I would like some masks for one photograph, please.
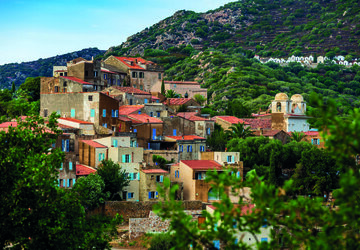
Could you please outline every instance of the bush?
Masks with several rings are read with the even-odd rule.
[[[152,237],[151,241],[151,245],[149,249],[150,250],[167,250],[173,247],[174,245],[172,241],[172,236],[168,233],[159,233],[161,234],[156,234]]]

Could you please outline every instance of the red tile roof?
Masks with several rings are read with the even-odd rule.
[[[62,117],[58,119],[61,120],[65,120],[81,124],[94,124],[90,122],[89,122],[76,119],[67,117]]]
[[[165,102],[164,104],[167,104],[168,102],[166,101],[169,101],[169,106],[170,105],[181,105],[185,104],[193,99],[189,98],[168,98]]]
[[[208,120],[204,118],[196,115],[200,114],[197,112],[180,112],[176,114],[178,116],[191,121],[201,121]]]
[[[137,111],[141,109],[145,106],[143,105],[124,105],[119,107],[119,115],[129,115],[135,112],[139,112]]]
[[[116,74],[116,72],[111,71],[103,69],[101,69],[101,72],[109,73],[114,74]]]
[[[212,170],[210,169],[223,170],[222,165],[213,160],[182,160],[181,162],[188,166],[189,167],[194,170]]]
[[[92,173],[95,173],[96,171],[96,170],[90,167],[84,165],[78,164],[76,166],[76,175],[79,176],[86,176]]]
[[[133,120],[136,120],[135,122],[135,124],[137,120],[139,122],[142,123],[163,123],[163,121],[154,117],[152,117],[146,114],[131,114],[127,116]]]
[[[309,136],[319,136],[319,132],[317,131],[308,131],[303,133],[306,135]]]
[[[191,85],[199,85],[201,84],[195,81],[164,81],[164,84],[176,84]]]
[[[267,129],[271,129],[271,118],[265,119],[243,119],[245,118],[241,119],[249,124],[250,124],[251,129],[260,129],[258,128]]]
[[[11,126],[12,127],[17,127],[18,123],[16,122],[5,122],[0,124],[0,128],[7,128]]]
[[[166,137],[177,140],[177,141],[186,140],[197,140],[195,139],[202,140],[206,140],[205,138],[195,135],[186,135],[182,136],[166,136]]]
[[[222,120],[226,121],[232,124],[243,123],[247,125],[249,125],[249,123],[248,123],[243,120],[233,116],[216,116],[216,118],[218,118]]]
[[[162,169],[145,169],[147,170],[143,170],[141,171],[147,174],[152,173],[156,174],[157,173],[161,174],[164,173],[168,174],[168,172]]]
[[[87,82],[84,81],[78,78],[69,76],[62,76],[60,77],[68,80],[77,82],[82,84],[89,85],[94,85],[94,84]]]
[[[125,87],[115,86],[111,86],[114,88],[126,93],[134,94],[145,95],[151,95],[151,93],[145,91],[132,87]]]
[[[154,100],[160,100],[160,98],[153,96],[150,97]]]
[[[119,120],[127,122],[128,121],[132,122],[130,121],[133,121],[129,118],[121,116],[121,117],[118,118]]]
[[[136,61],[141,63],[142,64],[154,64],[153,62],[149,61],[147,61],[139,57],[135,58],[129,57],[114,57],[123,63],[124,64],[131,69],[142,70],[146,70],[140,66],[136,63]]]
[[[90,140],[82,140],[81,142],[85,143],[91,146],[91,147],[100,148],[107,148],[106,146],[97,142]]]

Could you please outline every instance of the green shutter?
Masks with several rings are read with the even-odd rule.
[[[122,162],[125,163],[125,155],[122,155]]]

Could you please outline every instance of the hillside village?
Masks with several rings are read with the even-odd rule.
[[[184,202],[193,216],[200,220],[201,209],[213,210],[212,202],[219,200],[219,194],[213,191],[210,183],[205,182],[206,172],[215,169],[219,172],[231,169],[241,181],[248,171],[242,164],[240,152],[212,152],[205,141],[214,133],[215,123],[227,131],[237,124],[243,124],[245,128],[250,128],[254,136],[264,136],[287,143],[292,132],[304,132],[306,141],[320,148],[324,148],[324,142],[317,131],[311,130],[306,117],[306,103],[301,95],[295,94],[289,98],[285,93],[278,93],[272,102],[268,111],[254,114],[252,118],[239,118],[232,116],[216,116],[211,118],[207,115],[201,115],[202,106],[193,97],[198,94],[207,98],[207,90],[195,81],[163,81],[163,68],[150,61],[139,58],[111,56],[105,60],[99,61],[80,58],[69,61],[66,66],[54,66],[53,77],[42,77],[40,89],[40,115],[46,119],[54,112],[59,115],[58,126],[63,132],[53,147],[60,148],[66,155],[59,171],[58,187],[71,189],[79,178],[95,173],[102,160],[111,160],[120,164],[130,181],[129,185],[123,190],[121,199],[136,207],[135,203],[144,204],[165,199],[158,194],[157,186],[163,184],[165,178],[170,178],[171,185],[177,184],[181,187],[176,194],[176,199]],[[129,223],[130,239],[150,231],[163,231],[169,226],[168,221],[165,225],[154,215],[141,219],[133,219],[139,216],[139,212],[130,213],[120,209],[111,209],[109,202],[104,206],[108,214],[121,213]],[[161,92],[162,84],[166,91],[173,91],[185,97],[179,98],[166,98]],[[9,126],[17,126],[17,121],[0,123],[0,130],[6,131]],[[163,157],[168,163],[160,168],[154,157]],[[270,229],[266,228],[261,234],[264,239],[270,238]],[[151,225],[143,222],[147,220],[152,220]],[[253,236],[249,236],[249,241],[254,240]],[[235,203],[238,198],[233,197]]]

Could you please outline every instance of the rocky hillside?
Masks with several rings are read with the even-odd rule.
[[[90,48],[77,51],[44,59],[41,58],[35,61],[19,63],[14,63],[2,65],[0,67],[0,89],[5,88],[10,88],[13,82],[15,82],[15,85],[18,86],[25,81],[26,77],[48,76],[52,76],[53,65],[66,65],[66,62],[78,57],[82,57],[88,60],[99,55],[101,55],[106,51],[102,51],[96,48]]]
[[[113,54],[120,55],[144,55],[146,49],[159,49],[163,50],[182,45],[191,45],[198,50],[207,47],[219,47],[225,49],[229,47],[240,46],[246,49],[251,49],[263,56],[283,56],[291,54],[304,55],[317,53],[323,54],[332,49],[344,54],[349,53],[359,54],[360,26],[360,6],[358,0],[268,0],[244,0],[230,3],[217,9],[202,13],[182,10],[152,26],[130,37],[120,46],[109,48],[107,55]]]

